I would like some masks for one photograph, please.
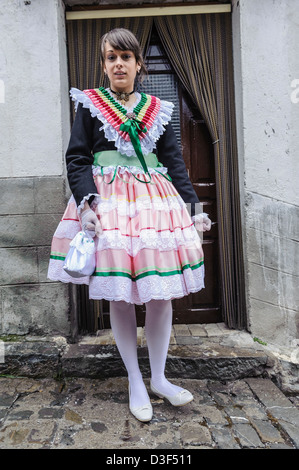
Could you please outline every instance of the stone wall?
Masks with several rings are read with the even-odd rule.
[[[285,347],[298,347],[299,329],[299,294],[298,284],[299,246],[299,194],[298,189],[299,159],[298,148],[299,104],[294,98],[293,80],[299,78],[299,57],[296,51],[299,38],[299,10],[297,2],[281,0],[241,0],[233,2],[234,54],[239,162],[240,166],[240,186],[243,204],[242,213],[248,307],[248,317],[252,333],[264,340]]]
[[[13,0],[2,5],[0,15],[0,77],[4,90],[0,104],[1,148],[0,191],[0,334],[49,334],[54,333],[69,334],[69,297],[68,286],[47,281],[47,269],[52,236],[65,207],[66,193],[64,155],[69,133],[69,109],[64,10],[62,2],[58,0],[47,1],[39,0],[28,2]]]

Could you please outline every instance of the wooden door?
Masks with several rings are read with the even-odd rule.
[[[174,300],[173,305],[174,313],[173,322],[189,324],[196,323],[208,323],[222,321],[220,302],[220,292],[218,252],[218,234],[214,158],[212,142],[207,128],[199,112],[193,105],[191,100],[181,85],[169,61],[155,28],[153,27],[147,58],[147,65],[150,79],[145,92],[156,95],[163,99],[174,102],[175,108],[172,118],[172,123],[179,142],[189,175],[200,201],[203,205],[204,212],[208,213],[214,223],[210,232],[204,232],[203,248],[205,257],[205,288],[198,293],[189,295],[182,299]],[[137,307],[137,321],[139,326],[144,325],[145,307]]]
[[[207,128],[199,112],[193,105],[188,95],[177,82],[178,89],[180,117],[180,134],[179,138],[183,156],[190,179],[203,207],[203,211],[208,213],[213,223],[211,231],[203,233],[203,247],[205,259],[205,288],[201,291],[173,301],[173,324],[213,323],[222,321],[220,298],[220,293],[218,249],[218,232],[216,198],[215,168],[212,142]],[[144,326],[145,310],[144,306],[136,306],[138,326]],[[167,80],[169,87],[172,81]]]
[[[209,216],[214,223],[211,231],[203,233],[203,247],[205,259],[205,289],[197,293],[189,295],[182,299],[173,301],[174,315],[174,323],[205,323],[218,322],[222,320],[220,304],[218,248],[218,232],[216,198],[215,173],[213,147],[208,130],[199,112],[193,105],[191,100],[186,92],[180,89],[180,111],[181,133],[181,146],[182,152],[191,181],[203,207],[203,211],[209,214]]]

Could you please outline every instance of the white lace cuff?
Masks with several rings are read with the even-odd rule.
[[[90,197],[94,196],[93,202],[89,203],[91,209],[99,203],[100,199],[100,195],[96,193],[89,193],[88,195],[84,196],[79,205],[77,208],[77,212],[80,219],[81,213],[84,207],[85,201],[88,201]]]
[[[191,217],[192,220],[197,230],[202,232],[207,231],[209,231],[211,228],[212,223],[208,216],[209,215],[205,213],[201,213],[199,214],[195,214],[197,215]]]

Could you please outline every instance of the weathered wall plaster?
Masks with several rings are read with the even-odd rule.
[[[299,193],[297,189],[299,170],[298,140],[297,136],[299,125],[299,103],[294,103],[294,88],[290,85],[297,77],[299,69],[299,59],[296,49],[299,38],[299,11],[297,2],[276,0],[249,0],[233,1],[234,54],[238,143],[240,166],[240,186],[243,204],[243,228],[249,325],[252,332],[265,340],[286,347],[296,346],[299,335],[298,287],[299,273]]]

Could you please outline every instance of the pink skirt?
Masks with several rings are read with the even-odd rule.
[[[92,207],[101,222],[103,234],[95,238],[96,252],[96,268],[92,277],[74,278],[68,275],[63,269],[64,260],[69,249],[70,242],[81,229],[77,207],[72,195],[61,220],[53,236],[48,274],[48,278],[54,281],[68,282],[89,285],[89,295],[90,299],[122,300],[129,303],[142,304],[153,299],[175,299],[201,290],[204,286],[204,259],[201,241],[188,212],[187,207],[171,182],[158,172],[153,172],[151,184],[140,182],[127,169],[119,167],[113,182],[109,184],[115,170],[109,167],[102,176],[99,167],[93,170],[94,178],[98,193],[93,202]],[[139,179],[146,180],[145,176],[141,173],[136,175]]]

